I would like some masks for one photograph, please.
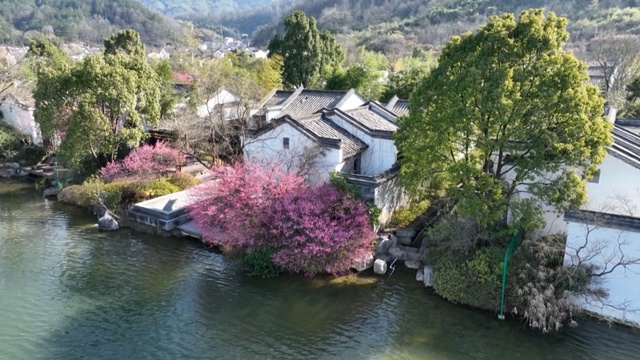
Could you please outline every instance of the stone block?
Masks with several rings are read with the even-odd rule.
[[[380,237],[378,243],[376,250],[376,254],[379,255],[384,255],[388,253],[389,249],[393,244],[393,242],[390,238],[386,237]]]
[[[397,238],[398,244],[403,245],[409,245],[412,243],[412,239],[411,237],[399,236]]]
[[[431,287],[432,285],[433,271],[433,267],[431,266],[424,266],[423,269],[423,282],[426,287]]]
[[[59,192],[59,189],[56,187],[49,187],[44,190],[43,195],[46,197],[57,196]]]
[[[382,260],[383,259],[376,259],[373,266],[374,270],[374,273],[381,275],[382,275],[386,274],[387,270],[387,262]]]
[[[362,259],[357,260],[354,269],[359,272],[366,270],[372,267],[374,263],[374,258],[373,254],[369,253]]]
[[[104,231],[114,231],[119,229],[119,225],[115,219],[108,213],[105,214],[105,215],[98,220],[98,224],[99,230]]]
[[[394,231],[395,235],[398,237],[407,237],[411,238],[415,237],[416,233],[416,229],[412,228],[402,228]]]
[[[405,260],[405,266],[410,269],[416,269],[416,270],[420,268],[421,263],[418,261],[409,260]]]
[[[421,282],[423,282],[424,276],[423,269],[421,268],[417,270],[416,277],[416,281]]]
[[[8,168],[2,168],[4,169],[0,169],[0,178],[9,178],[15,176],[16,172],[14,169]]]
[[[16,170],[20,169],[20,165],[17,163],[9,163],[5,164],[5,167],[15,170]]]
[[[404,248],[406,247],[398,245],[395,245],[390,247],[388,252],[389,256],[393,259],[404,260],[406,259],[406,254]]]
[[[418,248],[405,246],[404,249],[405,255],[405,259],[407,260],[416,261],[420,261],[424,260],[423,256],[418,252]]]

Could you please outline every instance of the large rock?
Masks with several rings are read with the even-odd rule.
[[[370,268],[374,265],[374,258],[373,254],[369,253],[367,253],[365,257],[362,259],[357,260],[355,265],[354,267],[356,271],[360,272],[366,270]]]
[[[404,260],[406,259],[405,247],[400,245],[395,245],[390,247],[388,252],[389,256],[393,259]]]
[[[119,229],[119,226],[116,220],[108,213],[104,214],[100,219],[99,217],[98,224],[99,230],[104,231],[114,231]]]
[[[416,281],[421,282],[425,281],[424,280],[424,275],[423,268],[419,268],[416,274]]]
[[[381,275],[382,275],[386,274],[387,270],[387,262],[381,259],[376,259],[373,266],[374,270],[374,273]]]
[[[426,287],[431,287],[432,285],[433,271],[433,267],[431,266],[424,266],[423,271],[423,282]]]
[[[44,190],[43,194],[45,197],[56,196],[58,195],[59,191],[60,190],[56,187],[49,187]]]
[[[5,167],[15,170],[19,170],[20,168],[20,164],[16,163],[9,163],[5,164]]]
[[[394,240],[390,237],[379,237],[376,249],[376,255],[382,256],[387,254],[390,247],[394,245]]]
[[[398,229],[394,232],[396,236],[401,237],[408,237],[412,238],[416,235],[416,231],[415,228],[400,228],[402,229]]]
[[[9,168],[0,168],[0,178],[8,178],[12,177],[16,175],[16,170]]]
[[[405,266],[410,269],[419,269],[421,264],[419,261],[411,260],[405,260]]]
[[[419,253],[418,248],[404,246],[406,247],[403,247],[405,255],[405,260],[416,261],[420,262],[424,259],[422,255],[422,254]]]

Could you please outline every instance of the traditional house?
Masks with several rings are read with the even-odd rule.
[[[309,90],[301,88],[294,91],[277,91],[270,93],[254,116],[260,120],[254,129],[243,139],[246,160],[273,163],[304,173],[312,183],[327,182],[332,171],[345,174],[349,182],[359,186],[365,198],[374,200],[377,206],[382,209],[381,223],[385,224],[390,220],[392,212],[404,203],[406,199],[398,180],[397,152],[392,136],[396,129],[396,115],[375,101],[367,101],[353,90],[339,91]]]

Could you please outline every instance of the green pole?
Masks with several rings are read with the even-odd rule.
[[[509,259],[515,247],[518,240],[522,235],[522,229],[521,229],[513,235],[509,244],[506,250],[503,265],[503,269],[502,286],[501,293],[500,312],[498,316],[499,320],[505,320],[504,309],[504,303],[506,290],[506,286],[508,263]]]
[[[57,159],[54,164],[55,166],[56,181],[56,185],[59,191],[60,189],[61,191],[61,185],[59,179],[58,170],[58,166]]]

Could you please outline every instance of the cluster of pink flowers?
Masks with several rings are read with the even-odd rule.
[[[145,145],[139,147],[135,149],[126,157],[122,160],[108,163],[105,167],[100,170],[100,176],[106,182],[129,178],[138,179],[153,179],[159,177],[162,173],[183,163],[184,157],[179,151],[168,146],[163,142],[158,142],[155,146]]]
[[[216,167],[213,171],[215,180],[195,188],[193,194],[198,200],[189,209],[191,216],[202,231],[205,240],[212,244],[231,250],[239,250],[246,253],[268,248],[275,249],[271,260],[284,270],[312,275],[318,273],[342,273],[349,270],[355,261],[371,249],[375,236],[363,202],[329,185],[313,186],[306,184],[303,177],[282,171],[278,166],[263,166],[252,164],[237,163],[231,166]]]

